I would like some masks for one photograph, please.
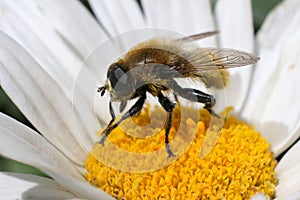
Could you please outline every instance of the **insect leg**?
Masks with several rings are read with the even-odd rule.
[[[103,132],[105,132],[109,129],[111,125],[114,121],[115,119],[115,115],[112,105],[112,101],[110,101],[109,104],[109,110],[111,117],[111,119],[109,123],[106,128],[105,128]],[[104,135],[101,139],[99,143],[103,145],[105,141],[105,139],[106,139],[108,135],[106,136]]]
[[[190,88],[183,88],[180,86],[175,82],[174,82],[172,86],[172,88],[178,95],[182,96],[182,97],[194,102],[204,103],[205,104],[204,108],[208,110],[211,114],[217,117],[219,117],[219,115],[214,112],[212,108],[215,105],[216,101],[215,97],[212,95],[208,94],[196,89]]]
[[[163,96],[163,95],[160,91],[158,94],[158,99],[163,108],[167,111],[168,117],[167,115],[167,120],[165,132],[165,143],[168,154],[168,157],[173,157],[175,156],[171,150],[170,148],[169,141],[169,134],[171,126],[172,119],[172,115],[173,109],[175,106],[175,104],[170,101],[167,97]]]
[[[111,117],[111,119],[107,127],[108,127],[112,124],[115,119],[115,115],[112,105],[112,101],[110,101],[109,104],[109,109]]]
[[[106,139],[113,129],[115,129],[121,122],[130,117],[136,114],[142,110],[146,97],[146,93],[144,93],[136,102],[129,110],[125,113],[124,114],[116,123],[112,124],[113,121],[111,121],[111,122],[108,126],[103,132],[103,135],[100,141],[98,142],[103,145]],[[111,108],[111,105],[110,106]]]

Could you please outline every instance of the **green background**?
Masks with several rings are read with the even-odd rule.
[[[255,26],[255,30],[257,31],[261,25],[264,19],[267,14],[274,6],[280,2],[279,0],[254,0],[252,1],[253,5],[254,21]],[[33,128],[33,127],[26,118],[22,114],[9,98],[5,93],[0,86],[0,112],[4,113],[29,126]],[[34,174],[44,176],[44,174],[38,170],[30,166],[25,165],[17,162],[0,156],[0,171],[9,171]],[[81,1],[90,11],[90,8],[87,2],[88,1],[83,0]],[[215,0],[211,1],[214,5],[215,1]]]

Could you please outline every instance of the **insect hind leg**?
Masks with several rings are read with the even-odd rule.
[[[210,112],[213,115],[219,118],[220,116],[213,111],[215,110],[212,109],[216,102],[216,100],[214,96],[203,92],[199,90],[191,88],[183,88],[176,83],[174,83],[172,89],[179,95],[184,98],[194,102],[197,102],[205,104],[204,108]]]
[[[167,111],[168,116],[167,117],[167,121],[165,131],[165,143],[169,158],[171,157],[175,157],[175,156],[172,151],[170,147],[169,140],[169,134],[171,127],[172,120],[172,116],[173,110],[175,106],[175,104],[170,101],[167,97],[163,96],[163,95],[160,91],[158,94],[158,99],[162,107],[163,107],[165,111]]]

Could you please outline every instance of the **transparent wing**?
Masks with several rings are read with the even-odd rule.
[[[257,62],[260,58],[254,55],[247,52],[233,49],[221,48],[214,48],[208,47],[210,48],[198,48],[196,49],[192,48],[184,53],[183,57],[187,59],[195,67],[193,68],[188,67],[187,71],[194,70],[212,70],[228,68],[237,67],[253,64]],[[212,31],[210,32],[206,32],[185,37],[177,39],[177,41],[186,42],[191,42],[205,38],[213,36],[219,33],[219,31]]]
[[[202,39],[213,36],[219,33],[219,31],[209,31],[211,32],[206,32],[193,35],[192,35],[185,37],[177,39],[177,41],[188,42],[190,42]]]
[[[250,53],[238,50],[222,48],[200,48],[198,49],[193,51],[189,51],[185,57],[193,66],[194,67],[189,67],[186,69],[182,69],[182,72],[198,71],[198,70],[202,71],[207,70],[215,70],[228,68],[237,67],[253,64],[257,62],[260,58]]]

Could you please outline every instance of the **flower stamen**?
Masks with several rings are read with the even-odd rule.
[[[185,135],[193,135],[196,129],[196,134],[194,139],[188,148],[178,159],[166,167],[154,171],[139,173],[126,172],[113,168],[102,163],[95,157],[96,148],[89,155],[86,162],[86,167],[87,171],[86,178],[93,185],[102,189],[118,199],[206,199],[214,197],[214,199],[248,199],[257,193],[264,193],[270,197],[274,197],[277,182],[275,174],[275,168],[277,161],[273,159],[273,154],[270,150],[270,145],[259,133],[245,123],[232,116],[228,117],[219,139],[217,143],[211,151],[204,157],[199,157],[200,150],[204,140],[211,115],[205,110],[200,110],[200,120],[196,121],[190,117],[184,120],[183,125],[186,132]],[[127,134],[118,127],[111,134],[108,139],[113,143],[119,145],[119,147],[132,152],[143,152],[156,151],[164,146],[164,132],[162,131],[152,136],[144,138],[137,138],[131,134]],[[149,119],[147,113],[142,113],[133,120],[142,124],[149,124]],[[141,131],[139,126],[133,126],[124,122],[124,126],[128,131],[136,134]],[[163,112],[156,107],[151,116],[151,121],[155,121],[158,117],[157,123],[161,123],[159,117]],[[174,120],[170,138],[172,140],[178,126],[178,121]],[[199,114],[198,110],[191,110],[190,116]],[[147,131],[151,132],[156,132],[156,130],[147,127]],[[148,120],[147,123],[143,123],[143,119]],[[174,114],[179,111],[175,109]],[[167,152],[164,158],[167,159]]]

